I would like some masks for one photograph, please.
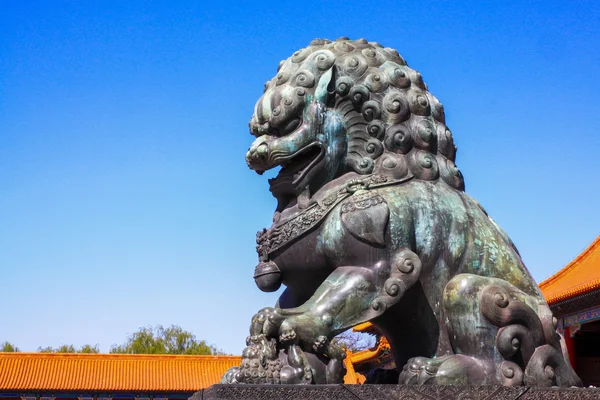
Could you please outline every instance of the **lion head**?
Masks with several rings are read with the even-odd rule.
[[[365,175],[374,173],[400,179],[410,175],[417,179],[432,181],[440,179],[457,190],[464,190],[464,179],[455,164],[456,149],[450,131],[446,125],[443,107],[436,97],[429,93],[420,73],[410,68],[397,51],[363,39],[352,41],[345,37],[334,41],[317,39],[280,63],[277,75],[265,85],[264,95],[257,102],[250,124],[250,132],[257,137],[245,157],[249,167],[259,173],[278,166],[282,167],[276,178],[270,180],[271,191],[279,201],[278,209],[284,209],[302,193],[314,193],[326,183],[349,172]]]

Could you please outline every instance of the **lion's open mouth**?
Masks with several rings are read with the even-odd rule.
[[[296,198],[307,184],[311,177],[310,174],[316,167],[322,163],[325,153],[324,149],[320,143],[312,143],[293,154],[285,157],[279,162],[281,169],[278,175],[274,178],[269,180],[270,190],[273,194],[280,202],[285,201],[290,202],[292,198]]]

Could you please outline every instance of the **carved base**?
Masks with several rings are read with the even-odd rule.
[[[486,400],[569,400],[600,399],[600,389],[592,388],[574,388],[570,389],[531,387],[479,386],[448,386],[426,385],[421,386],[387,385],[372,384],[366,385],[254,385],[247,384],[226,385],[217,384],[195,393],[189,400],[265,400],[300,399],[319,400],[323,399],[374,400],[378,399],[447,400],[469,399]]]

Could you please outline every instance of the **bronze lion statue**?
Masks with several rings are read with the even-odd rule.
[[[475,200],[465,193],[463,176],[455,164],[456,147],[441,104],[428,90],[420,74],[409,67],[397,51],[363,39],[317,40],[280,63],[277,75],[267,83],[250,122],[250,131],[256,138],[246,155],[247,165],[260,174],[277,166],[282,169],[270,182],[270,190],[278,202],[271,227],[257,234],[259,261],[253,277],[262,291],[276,291],[283,283],[286,288],[275,307],[262,309],[253,317],[241,366],[227,371],[222,383],[340,383],[344,375],[343,352],[332,340],[338,333],[370,320],[390,342],[402,384],[462,384],[485,385],[578,386],[582,383],[570,366],[562,337],[556,332],[556,320],[510,239]]]

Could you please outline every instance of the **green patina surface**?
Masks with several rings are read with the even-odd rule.
[[[361,322],[372,321],[390,340],[402,383],[489,384],[519,385],[526,384],[567,386],[581,384],[564,358],[550,310],[512,242],[476,201],[464,192],[464,178],[455,164],[456,149],[440,102],[428,91],[419,72],[412,70],[395,50],[362,40],[352,41],[343,38],[336,41],[316,40],[281,63],[276,76],[265,85],[265,92],[257,103],[249,127],[256,139],[245,156],[249,167],[260,173],[278,166],[282,169],[269,185],[278,202],[273,225],[258,235],[259,263],[255,271],[256,284],[264,291],[274,291],[282,284],[288,286],[275,308],[262,309],[254,316],[242,367],[228,372],[225,382],[266,383],[334,383],[341,378],[343,352],[335,344],[333,336]]]

